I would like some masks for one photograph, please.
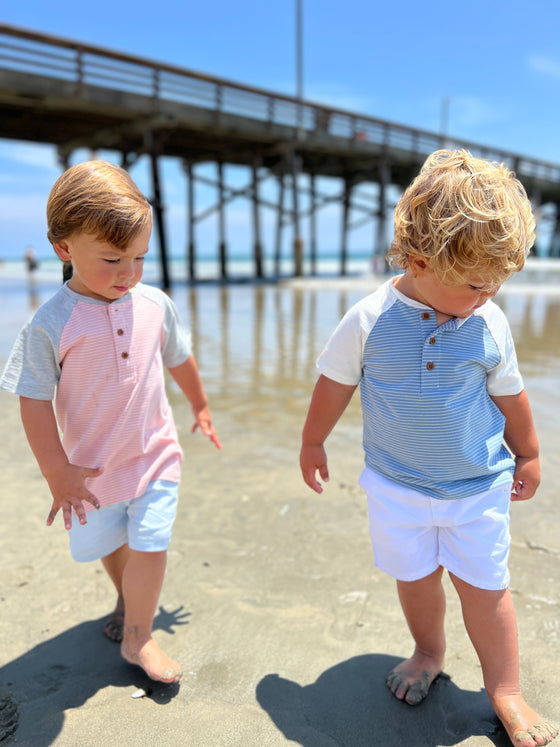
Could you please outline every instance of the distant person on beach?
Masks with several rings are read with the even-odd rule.
[[[491,299],[505,280],[521,269],[534,239],[534,220],[523,186],[505,166],[475,159],[466,151],[438,151],[430,156],[395,208],[395,236],[388,257],[392,266],[405,271],[348,310],[317,361],[320,372],[303,432],[300,460],[304,481],[319,494],[329,475],[324,444],[359,384],[361,389],[365,467],[359,482],[367,494],[371,533],[376,565],[396,579],[399,599],[415,645],[414,654],[390,672],[386,682],[396,698],[414,706],[425,698],[433,681],[442,673],[445,652],[443,568],[447,570],[460,598],[466,628],[480,661],[487,695],[515,747],[534,747],[550,743],[559,732],[556,726],[544,720],[525,702],[520,689],[516,617],[509,588],[509,501],[526,501],[534,495],[540,480],[538,443],[507,320]]]
[[[24,259],[28,273],[30,278],[34,277],[34,273],[38,268],[38,261],[36,257],[34,248],[32,246],[28,246],[25,251],[24,255]]]
[[[117,607],[103,630],[108,637],[121,643],[121,655],[129,662],[140,666],[152,679],[167,683],[179,681],[181,666],[167,656],[152,638],[153,620],[165,573],[167,550],[175,517],[182,455],[164,385],[164,365],[191,403],[194,419],[193,432],[198,428],[220,449],[191,345],[190,333],[183,327],[174,304],[164,292],[140,283],[151,232],[151,212],[148,202],[125,171],[107,162],[91,161],[71,167],[55,183],[47,203],[48,237],[58,257],[73,266],[73,275],[22,330],[7,363],[0,386],[20,396],[22,421],[31,447],[54,499],[46,523],[51,526],[59,510],[69,534],[71,553],[76,561],[100,560],[118,592]]]

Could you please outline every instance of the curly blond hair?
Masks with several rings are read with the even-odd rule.
[[[535,222],[525,190],[513,172],[502,164],[475,158],[466,150],[439,150],[429,156],[417,177],[406,190],[396,206],[394,239],[386,258],[392,267],[408,270],[411,255],[422,258],[443,284],[463,283],[474,277],[497,286],[523,267],[527,255],[535,240]]]
[[[47,237],[51,243],[55,244],[79,232],[90,234],[118,249],[125,249],[140,232],[151,224],[151,209],[147,200],[125,170],[111,163],[99,160],[92,160],[72,166],[61,175],[52,188],[47,203],[47,220],[48,228]]]

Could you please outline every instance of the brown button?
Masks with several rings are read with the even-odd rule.
[[[430,346],[431,345],[434,345],[436,343],[436,339],[435,337],[431,337],[429,341]]]
[[[124,359],[128,358],[128,353],[126,352],[122,352],[121,357]]]
[[[423,312],[422,315],[422,319],[426,320],[430,319],[430,313],[428,312]]]
[[[430,361],[430,362],[427,363],[426,368],[431,371],[431,369],[432,371],[435,367],[434,363]]]
[[[121,336],[124,334],[124,330],[122,329],[118,329],[117,332],[118,335]]]

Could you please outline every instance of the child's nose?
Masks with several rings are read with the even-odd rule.
[[[119,264],[120,274],[124,277],[130,277],[134,275],[134,263],[131,261],[124,261]]]

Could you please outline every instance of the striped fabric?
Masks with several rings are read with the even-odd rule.
[[[19,335],[0,382],[1,387],[22,396],[44,400],[55,399],[56,413],[64,448],[70,462],[81,466],[103,468],[103,475],[89,480],[88,486],[103,506],[143,495],[149,482],[158,479],[179,482],[182,454],[165,390],[163,368],[177,366],[191,355],[190,335],[182,325],[175,308],[168,296],[157,289],[139,284],[126,296],[110,304],[77,294],[64,285],[39,311]],[[85,503],[86,510],[93,508]]]
[[[434,310],[403,295],[389,282],[350,309],[335,331],[318,360],[318,368],[325,377],[346,385],[360,385],[364,426],[363,439],[366,467],[386,478],[435,498],[450,499],[475,495],[510,481],[514,461],[503,443],[504,418],[490,396],[518,394],[523,388],[509,326],[501,310],[489,300],[466,319],[455,318],[438,327]]]

